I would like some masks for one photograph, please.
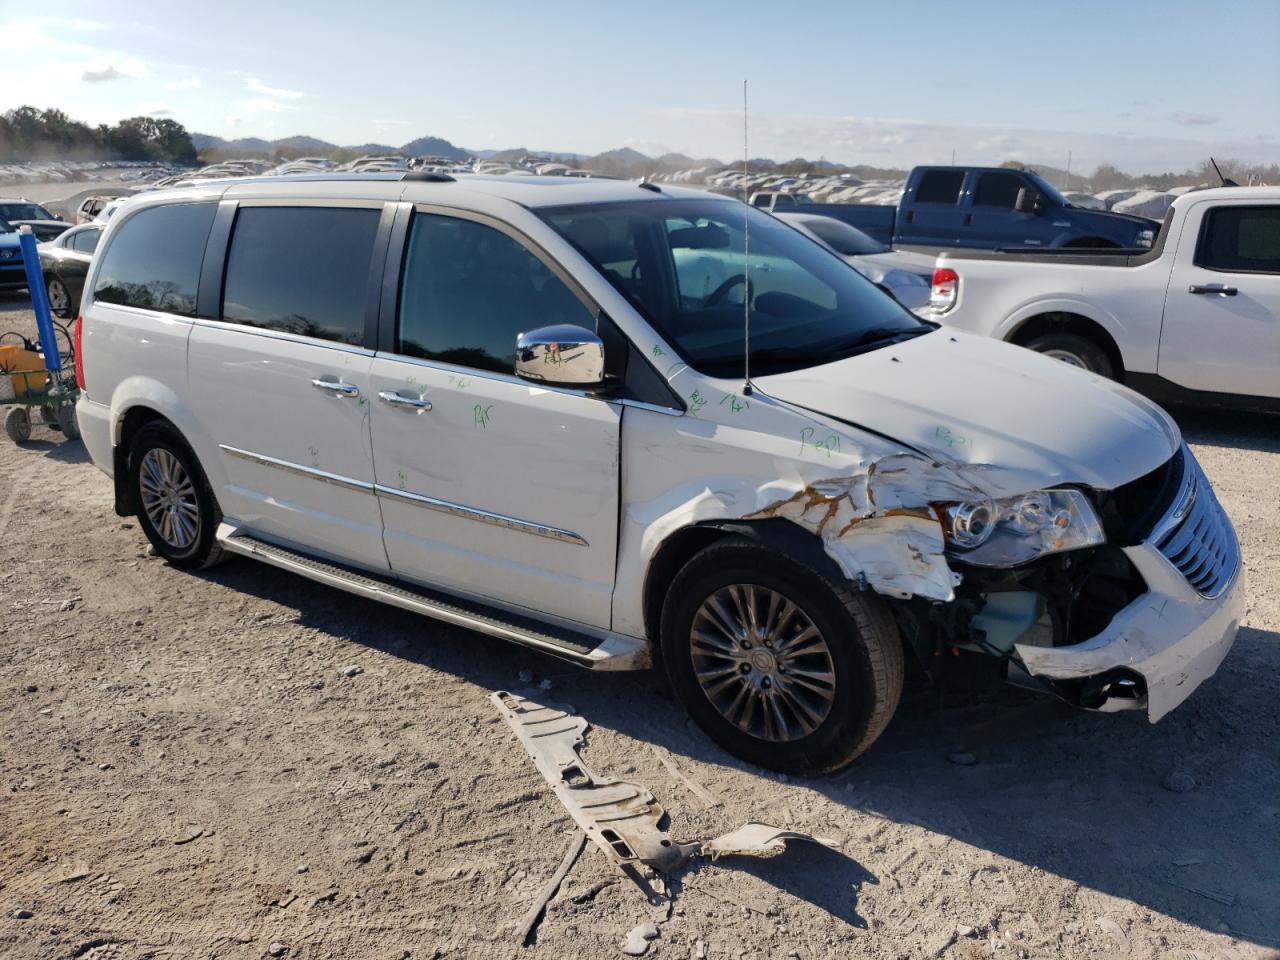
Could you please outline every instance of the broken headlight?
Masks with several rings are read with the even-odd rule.
[[[988,500],[947,505],[942,513],[942,521],[952,556],[965,562],[988,567],[1016,566],[1045,555],[1099,545],[1105,542],[1105,534],[1093,506],[1082,492],[1069,489],[1051,489],[1000,500]]]

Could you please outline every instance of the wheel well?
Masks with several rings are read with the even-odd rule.
[[[1123,358],[1118,346],[1106,329],[1096,322],[1082,315],[1066,312],[1050,312],[1031,317],[1025,321],[1007,337],[1008,342],[1023,346],[1039,337],[1049,333],[1067,333],[1082,337],[1094,343],[1104,351],[1112,365],[1117,380],[1122,380],[1124,372]]]
[[[141,428],[150,422],[161,421],[172,424],[167,418],[153,409],[143,406],[135,406],[127,410],[121,424],[119,441],[113,446],[113,472],[115,499],[115,512],[121,516],[131,516],[137,513],[138,508],[128,484],[129,451],[134,437]]]
[[[844,573],[827,553],[817,537],[788,520],[772,518],[752,521],[736,520],[709,521],[683,528],[670,535],[661,545],[649,565],[645,580],[643,598],[646,635],[655,647],[659,638],[662,609],[671,583],[682,568],[695,554],[711,544],[727,536],[737,535],[765,544],[818,570],[836,582],[846,579]]]

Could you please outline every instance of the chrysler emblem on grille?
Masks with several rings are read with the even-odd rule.
[[[15,255],[13,251],[9,250],[0,251],[0,259],[7,260],[12,259]]]

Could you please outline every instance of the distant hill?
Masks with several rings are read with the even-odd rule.
[[[304,156],[317,156],[344,159],[367,154],[401,154],[407,156],[438,156],[463,162],[475,154],[444,139],[431,136],[421,137],[399,147],[377,143],[342,146],[306,135],[292,136],[269,141],[261,138],[242,138],[230,140],[212,135],[195,133],[190,136],[197,152],[209,159],[215,154],[221,157],[249,156],[294,158]]]
[[[234,140],[227,140],[219,137],[197,133],[191,133],[191,140],[198,153],[211,149],[234,153],[238,152],[242,155],[246,156],[258,154],[269,155],[274,143],[260,138],[242,138]],[[310,139],[308,138],[289,138],[293,139]]]
[[[423,156],[440,157],[457,161],[465,161],[476,154],[461,148],[442,138],[431,136],[424,136],[407,143],[396,151],[407,156]]]

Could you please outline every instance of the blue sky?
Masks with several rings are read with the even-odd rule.
[[[914,2],[865,3],[555,2],[288,2],[223,0],[218,5],[126,0],[60,0],[55,15],[36,15],[32,4],[0,0],[0,46],[8,62],[0,109],[30,103],[98,123],[143,113],[174,117],[195,132],[273,138],[303,133],[345,144],[375,141],[396,145],[428,133],[472,149],[516,147],[589,153],[621,146],[732,159],[741,155],[741,81],[750,80],[752,155],[901,165],[941,161],[994,162],[1009,158],[1062,165],[1070,149],[1076,170],[1109,161],[1132,171],[1183,169],[1211,153],[1259,162],[1280,162],[1280,0],[1124,2]]]

